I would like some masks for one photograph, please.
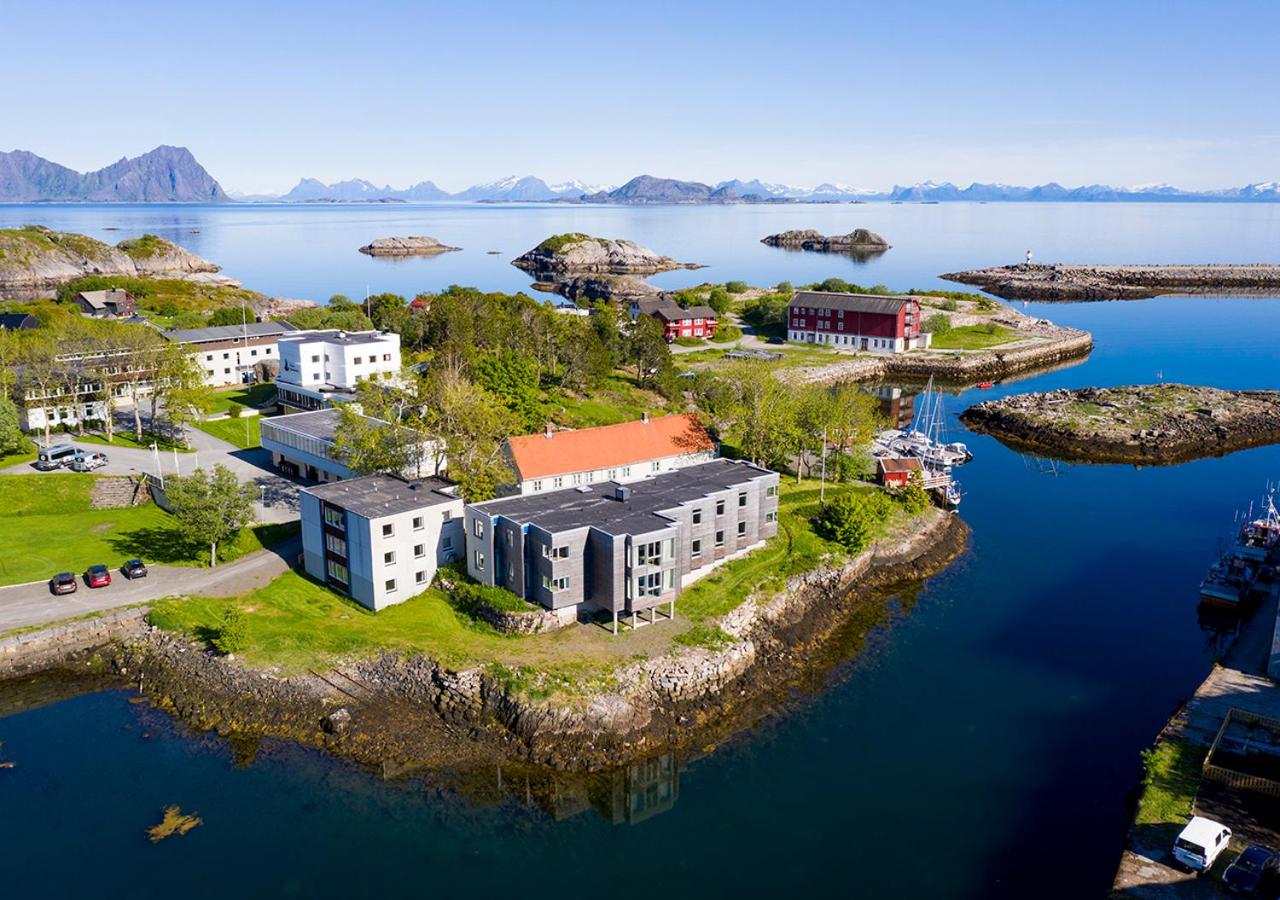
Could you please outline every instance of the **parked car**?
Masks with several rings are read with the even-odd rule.
[[[131,579],[146,577],[148,573],[146,566],[141,560],[136,558],[128,560],[123,566],[121,570],[126,578]]]
[[[73,573],[67,572],[56,574],[50,579],[49,586],[51,593],[58,595],[74,593],[78,587],[76,578]]]
[[[1247,847],[1228,867],[1223,874],[1222,879],[1224,886],[1232,893],[1249,896],[1255,895],[1263,879],[1264,872],[1269,868],[1273,870],[1280,868],[1280,861],[1275,853],[1268,848],[1255,844]]]
[[[1199,872],[1208,871],[1213,865],[1219,855],[1228,847],[1232,834],[1231,829],[1207,818],[1194,816],[1177,837],[1174,844],[1173,853],[1175,860],[1180,864],[1190,870]]]
[[[93,452],[85,453],[81,452],[76,454],[72,459],[70,463],[70,468],[76,472],[88,472],[106,465],[108,461],[106,454],[99,452]]]
[[[71,461],[80,451],[71,444],[60,444],[49,447],[39,448],[36,460],[31,464],[37,469],[43,471],[50,471],[69,465]]]
[[[773,345],[780,345],[785,344],[785,339],[781,337],[777,336],[772,336],[767,339],[767,343]]]
[[[108,568],[104,565],[99,564],[89,567],[85,573],[85,579],[87,584],[90,588],[105,587],[111,584],[111,576]]]

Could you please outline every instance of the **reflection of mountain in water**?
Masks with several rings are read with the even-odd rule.
[[[845,257],[857,264],[864,264],[877,259],[885,253],[888,248],[870,247],[844,247],[825,249],[780,246],[776,248],[785,252],[798,254],[815,253],[822,253],[830,255],[837,255]]]

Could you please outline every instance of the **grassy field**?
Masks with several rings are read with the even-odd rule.
[[[275,386],[270,381],[218,392],[214,396],[209,411],[209,415],[217,415],[229,413],[232,407],[247,408],[251,407],[256,408],[263,406],[274,400],[275,394]]]
[[[171,452],[175,449],[179,452],[190,452],[190,448],[185,447],[180,443],[175,443],[166,437],[157,437],[145,431],[140,442],[136,437],[133,431],[118,430],[113,433],[112,439],[109,443],[103,434],[97,433],[86,434],[82,437],[72,434],[67,435],[68,439],[89,444],[101,445],[107,448],[114,447],[123,447],[137,449],[151,449],[152,443],[156,444],[161,451]]]
[[[667,409],[667,401],[659,394],[637,386],[633,377],[616,372],[609,376],[604,385],[587,396],[560,390],[548,390],[543,401],[547,416],[560,425],[576,428],[594,427],[639,419],[643,412],[661,413]]]
[[[27,448],[17,452],[4,455],[0,455],[0,469],[9,467],[20,463],[33,461],[36,457],[36,448],[34,444],[28,443]]]
[[[934,335],[930,348],[937,350],[980,350],[1009,343],[1019,339],[1019,333],[1007,327],[993,324],[985,325],[969,325],[955,327],[944,333]]]
[[[243,416],[236,418],[229,418],[210,421],[197,422],[193,425],[208,434],[242,449],[247,449],[260,446],[260,416]]]
[[[781,588],[787,576],[815,567],[828,553],[842,558],[844,551],[816,536],[807,522],[818,506],[818,484],[810,481],[798,486],[784,482],[780,494],[782,532],[764,547],[695,584],[678,599],[676,627],[646,628],[613,636],[604,628],[580,625],[549,634],[530,636],[504,636],[453,607],[443,592],[433,588],[409,600],[375,614],[294,571],[281,576],[266,587],[239,597],[171,600],[155,605],[150,620],[160,627],[206,639],[213,635],[229,606],[243,611],[248,643],[237,654],[253,664],[277,665],[293,672],[329,668],[341,660],[374,655],[386,650],[420,650],[452,666],[481,664],[498,667],[523,687],[536,672],[543,690],[548,677],[561,689],[607,679],[612,668],[640,657],[665,653],[674,645],[719,647],[727,638],[710,620],[735,608],[756,590]],[[872,488],[828,485],[828,498],[839,492]],[[901,524],[891,520],[885,528]]]
[[[0,505],[7,513],[0,521],[0,544],[13,550],[0,556],[0,585],[42,580],[62,571],[80,572],[98,562],[114,568],[133,556],[152,563],[199,566],[206,563],[208,550],[183,540],[171,516],[151,503],[136,508],[93,510],[89,505],[94,476],[79,474],[0,476]],[[288,536],[279,526],[261,526],[258,532],[247,529],[219,555],[226,562]]]
[[[1135,815],[1135,825],[1167,825],[1173,833],[1184,825],[1192,813],[1192,804],[1200,781],[1205,749],[1180,741],[1171,740],[1162,742],[1143,754],[1144,771],[1143,788]]]

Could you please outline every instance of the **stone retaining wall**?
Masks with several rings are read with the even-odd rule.
[[[500,611],[486,605],[479,605],[475,611],[475,617],[489,624],[499,631],[507,634],[532,635],[557,630],[565,625],[554,612],[542,609],[524,612],[516,612]]]
[[[146,488],[144,479],[127,476],[100,476],[94,480],[90,504],[95,509],[127,508],[146,504],[152,499]]]
[[[27,674],[63,665],[78,655],[126,639],[138,636],[146,630],[145,618],[148,609],[140,607],[107,612],[93,618],[56,625],[37,631],[27,632],[0,639],[0,679]]]

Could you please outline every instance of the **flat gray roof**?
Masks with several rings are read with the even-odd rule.
[[[262,422],[287,431],[327,441],[332,443],[340,418],[340,411],[334,407],[319,410],[262,418]]]
[[[718,492],[732,489],[774,472],[745,462],[717,459],[635,482],[623,483],[612,481],[592,485],[584,489],[574,488],[493,500],[475,504],[472,508],[490,515],[499,515],[522,524],[529,522],[552,533],[583,527],[594,527],[611,534],[644,534],[666,527],[670,522],[659,513]],[[615,499],[616,487],[629,488],[629,500]]]
[[[384,333],[376,331],[364,332],[344,332],[337,330],[305,332],[298,337],[308,341],[321,340],[329,343],[351,345],[380,342],[384,337]]]
[[[297,327],[287,322],[268,321],[270,322],[251,322],[244,325],[215,326],[202,328],[173,330],[162,332],[163,337],[181,343],[197,343],[241,339],[246,335],[251,338],[281,335],[298,331]]]
[[[411,481],[398,477],[378,474],[305,488],[304,492],[354,513],[372,519],[456,501],[457,497],[445,491],[453,489],[453,485],[443,479],[432,477]]]

